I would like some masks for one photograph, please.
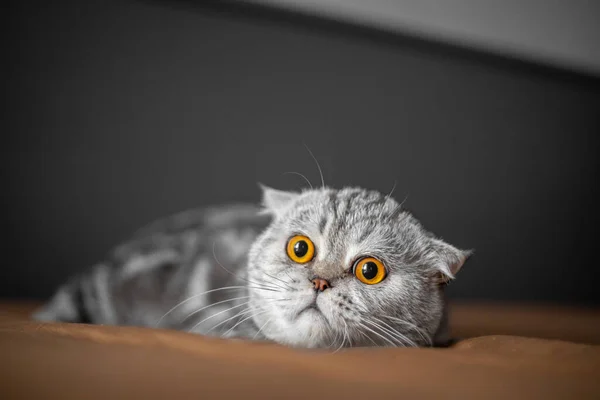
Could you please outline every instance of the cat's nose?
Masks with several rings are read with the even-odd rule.
[[[320,278],[313,278],[311,282],[313,283],[315,290],[323,292],[325,289],[330,288],[330,285],[328,281],[324,279]]]

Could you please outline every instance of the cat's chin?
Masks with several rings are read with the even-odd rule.
[[[331,329],[327,320],[323,313],[315,307],[309,307],[302,311],[297,317],[295,321],[296,330],[297,334],[292,342],[294,346],[306,348],[318,348],[326,346],[329,335]]]

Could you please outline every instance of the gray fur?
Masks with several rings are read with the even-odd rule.
[[[263,186],[263,208],[242,205],[191,211],[156,222],[137,232],[131,240],[113,250],[105,260],[61,287],[50,302],[35,314],[36,319],[118,325],[135,325],[186,330],[202,334],[272,341],[290,346],[310,348],[337,348],[355,346],[427,346],[446,340],[445,321],[444,283],[454,277],[471,252],[459,250],[428,233],[418,221],[390,196],[358,188],[306,190],[300,193],[280,191]],[[353,261],[362,256],[377,257],[386,267],[389,275],[378,285],[365,285],[352,274]],[[297,234],[305,235],[315,243],[315,259],[304,265],[295,264],[286,254],[287,240]],[[319,293],[310,280],[316,277],[327,280],[331,287]]]

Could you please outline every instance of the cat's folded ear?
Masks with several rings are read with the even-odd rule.
[[[455,278],[456,275],[468,259],[474,252],[473,250],[461,250],[439,239],[431,238],[432,251],[430,254],[430,264],[433,268],[434,278],[440,283],[445,283]]]
[[[258,184],[262,191],[262,204],[263,208],[262,213],[277,216],[282,215],[295,200],[299,197],[299,193],[285,191],[274,189],[260,183]]]

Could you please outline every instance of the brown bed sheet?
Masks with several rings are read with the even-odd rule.
[[[353,349],[336,352],[295,350],[275,345],[213,339],[180,332],[139,328],[39,323],[26,318],[33,305],[25,303],[0,303],[0,399],[152,399],[263,398],[292,399],[324,396],[343,399],[392,398],[419,399],[423,398],[574,399],[600,399],[600,318],[598,310],[573,309],[564,307],[469,304],[453,305],[452,331],[463,339],[449,349]]]

